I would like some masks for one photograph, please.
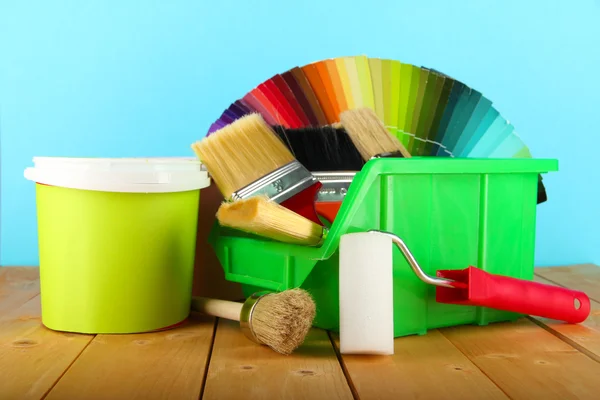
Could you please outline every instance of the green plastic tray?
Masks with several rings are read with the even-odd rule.
[[[432,276],[440,269],[462,269],[472,265],[489,272],[529,280],[533,278],[538,174],[558,170],[557,159],[461,159],[433,157],[402,159],[376,159],[369,161],[354,178],[325,242],[319,248],[280,243],[248,235],[215,225],[209,239],[225,272],[226,279],[241,283],[246,296],[257,290],[279,291],[301,286],[313,295],[317,304],[316,327],[334,331],[339,331],[338,268],[340,238],[343,234],[377,229],[395,233],[403,239],[425,272]],[[426,333],[428,329],[465,324],[485,325],[491,322],[515,320],[518,314],[484,308],[442,304],[435,302],[435,287],[425,284],[416,277],[399,250],[394,248],[394,315],[395,337]]]

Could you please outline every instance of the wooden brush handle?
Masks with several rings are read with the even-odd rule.
[[[237,302],[206,298],[202,297],[192,297],[191,306],[191,310],[208,315],[236,321],[240,321],[240,316],[243,304]]]

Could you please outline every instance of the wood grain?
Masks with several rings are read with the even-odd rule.
[[[58,380],[93,338],[89,335],[79,335],[52,331],[46,328],[41,323],[40,308],[40,297],[37,296],[21,306],[6,314],[0,322],[0,399],[40,399]]]
[[[484,327],[468,326],[449,328],[441,331],[446,337],[509,396],[514,399],[597,399],[600,392],[600,364],[527,319],[523,319],[513,323],[500,323]]]
[[[600,303],[600,266],[592,264],[582,264],[578,265],[563,267],[544,267],[535,269],[535,274],[557,284],[573,289],[585,292],[591,298]]]
[[[575,325],[534,317],[511,323],[498,323],[486,327],[464,326],[432,331],[423,336],[412,336],[396,339],[394,357],[343,356],[340,364],[327,333],[318,329],[312,331],[303,346],[290,356],[282,356],[245,338],[236,322],[220,320],[213,348],[214,319],[194,316],[188,325],[169,331],[132,335],[80,335],[52,331],[41,325],[38,269],[26,267],[0,267],[0,399],[72,399],[191,399],[264,398],[351,399],[354,394],[362,399],[406,398],[435,399],[453,398],[576,399],[597,399],[600,391],[600,267],[588,263],[571,267],[536,268],[536,281],[583,290],[593,299],[591,315],[584,323]]]
[[[362,400],[381,399],[507,399],[506,395],[451,343],[437,331],[433,330],[422,336],[411,336],[396,338],[394,342],[394,356],[341,355],[345,368],[358,395]],[[337,334],[334,341],[339,349],[339,340]]]
[[[215,323],[213,318],[193,316],[187,324],[172,330],[140,334],[122,335],[97,335],[87,348],[48,395],[47,400],[70,399],[161,399],[198,399],[202,388],[205,369],[210,352]]]
[[[204,393],[204,399],[320,399],[352,399],[352,393],[346,381],[332,345],[326,332],[318,329],[313,329],[309,334],[304,344],[289,356],[280,355],[269,348],[252,342],[241,333],[238,322],[219,320],[217,332]]]
[[[0,321],[3,315],[16,309],[32,298],[39,294],[39,272],[38,268],[30,267],[0,267]]]
[[[580,324],[569,324],[544,318],[536,317],[531,317],[532,320],[558,337],[586,354],[600,363],[600,303],[591,299],[591,309],[590,314],[584,322]],[[545,284],[554,285],[554,283],[536,275],[535,281]]]

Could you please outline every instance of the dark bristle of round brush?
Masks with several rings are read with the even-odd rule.
[[[304,165],[307,169],[313,172],[318,171],[357,171],[361,169],[364,164],[363,159],[343,127],[336,128],[329,126],[288,129],[277,125],[274,129],[282,140],[290,149],[298,161]]]

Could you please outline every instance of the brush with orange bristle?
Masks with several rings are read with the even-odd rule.
[[[236,200],[245,199],[258,195],[265,195],[272,200],[318,224],[322,224],[314,207],[317,194],[322,185],[294,156],[273,130],[257,112],[242,117],[192,145],[192,149],[205,166],[226,200]]]

